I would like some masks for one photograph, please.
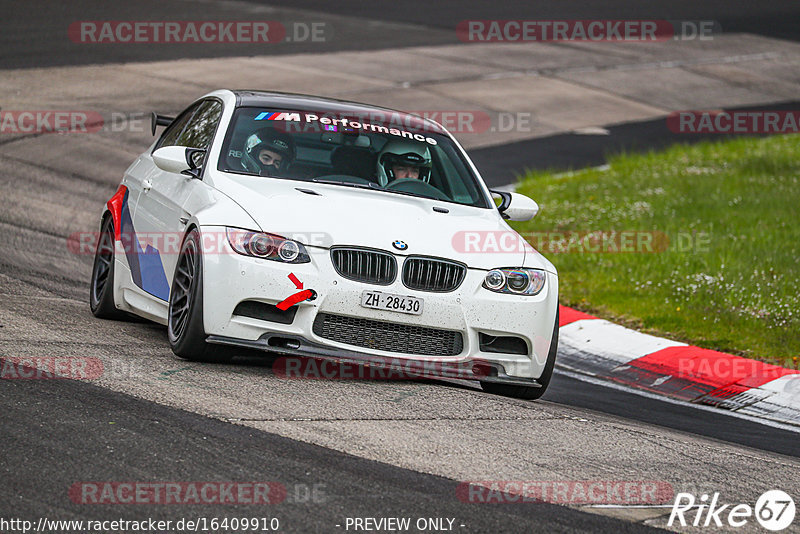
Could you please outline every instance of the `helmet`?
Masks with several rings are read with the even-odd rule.
[[[396,179],[393,172],[392,167],[396,165],[413,166],[419,168],[419,179],[428,182],[430,178],[431,162],[431,158],[430,153],[427,147],[421,143],[404,139],[400,140],[391,140],[385,145],[379,155],[377,162],[377,172],[380,185],[384,186]]]
[[[277,131],[272,128],[263,128],[250,135],[246,140],[241,162],[245,169],[263,176],[275,176],[284,174],[290,164],[294,161],[296,154],[295,144],[291,135]],[[265,149],[274,152],[282,156],[281,162],[277,167],[263,164],[259,159],[259,153]]]

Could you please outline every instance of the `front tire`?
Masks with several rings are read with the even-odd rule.
[[[127,314],[117,309],[114,302],[115,229],[112,217],[108,215],[103,219],[95,254],[90,285],[90,308],[94,316],[104,319],[118,320],[127,319]]]
[[[206,342],[206,334],[203,321],[203,283],[202,260],[199,231],[194,227],[185,237],[174,275],[169,299],[168,322],[168,334],[170,346],[176,355],[187,360],[222,363],[230,361],[232,357],[225,348],[212,346]]]
[[[546,364],[541,376],[537,381],[542,387],[511,385],[493,382],[481,382],[481,386],[484,391],[488,393],[528,400],[535,400],[541,398],[546,391],[551,380],[557,355],[559,334],[559,311],[557,310],[553,334]]]

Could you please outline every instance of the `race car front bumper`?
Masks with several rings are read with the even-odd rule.
[[[535,386],[545,367],[556,320],[558,293],[558,276],[548,272],[545,286],[538,295],[528,296],[495,293],[482,287],[486,271],[469,268],[460,286],[452,292],[438,293],[413,290],[404,286],[399,276],[391,285],[377,286],[344,278],[336,272],[327,249],[308,247],[311,263],[289,264],[240,255],[233,252],[203,256],[203,279],[204,325],[209,342],[258,349],[286,355],[306,356],[359,364],[381,365],[390,368],[402,366],[404,370],[429,375],[434,367],[444,376]],[[347,330],[340,325],[336,336],[325,334],[320,327],[320,322],[332,318],[376,328],[394,329],[393,340],[402,332],[409,344],[409,350],[383,344],[380,332],[368,340],[349,341]],[[361,296],[366,289],[424,299],[423,314],[413,315],[362,307]],[[278,318],[258,318],[240,313],[242,302],[249,301],[274,306],[299,290],[291,278],[299,280],[305,289],[312,289],[316,298],[295,304],[293,312]],[[425,355],[425,343],[435,343],[439,337],[457,335],[459,341],[450,352],[437,350]],[[486,339],[516,338],[522,350],[504,351],[487,347]],[[404,257],[397,254],[398,265],[402,265]]]

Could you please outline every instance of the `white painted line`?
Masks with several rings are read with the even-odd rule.
[[[720,415],[725,415],[748,421],[766,426],[800,434],[800,426],[793,425],[789,423],[781,423],[760,417],[756,417],[737,412],[730,412],[721,410],[712,406],[707,406],[703,404],[696,404],[659,395],[613,382],[607,380],[603,380],[564,369],[560,367],[556,364],[557,372],[562,375],[592,384],[622,391],[650,399],[666,402],[677,405],[713,413]]]
[[[674,506],[672,504],[656,505],[625,505],[603,504],[591,504],[587,505],[582,505],[583,507],[596,508],[611,508],[615,509],[620,508],[620,509],[637,508],[649,509],[654,508],[666,508],[670,509]]]
[[[568,347],[570,351],[591,357],[597,364],[599,360],[604,360],[608,363],[602,367],[613,368],[669,347],[689,346],[685,343],[677,342],[638,332],[602,319],[583,319],[560,327],[560,346]]]
[[[784,376],[771,381],[756,388],[751,388],[736,397],[747,396],[757,399],[737,411],[759,417],[777,418],[800,424],[800,374],[793,374]]]
[[[724,411],[714,407],[710,406],[695,404],[633,388],[605,380],[595,378],[561,368],[557,365],[558,373],[581,381],[637,395],[643,397],[685,407],[688,407],[721,415],[733,417],[775,428],[795,433],[800,434],[800,426],[775,421],[731,411]]]
[[[591,126],[587,127],[575,129],[569,132],[578,135],[610,135],[610,131],[605,128],[597,126]]]

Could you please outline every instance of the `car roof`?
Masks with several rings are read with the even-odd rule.
[[[324,114],[339,114],[343,115],[370,116],[374,114],[381,116],[387,115],[404,123],[421,130],[425,130],[447,135],[447,131],[436,122],[410,113],[383,107],[331,98],[309,95],[270,91],[248,90],[234,90],[237,107],[259,107],[282,108],[293,110],[312,110]]]

